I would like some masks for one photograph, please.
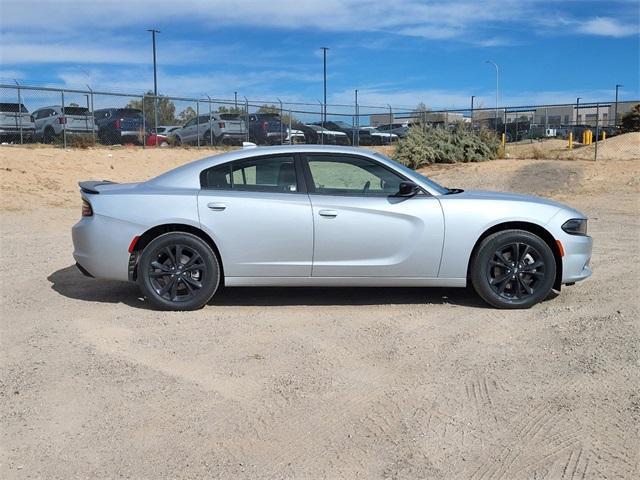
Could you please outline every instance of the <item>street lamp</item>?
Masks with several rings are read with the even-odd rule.
[[[330,49],[327,47],[320,47],[323,52],[323,103],[324,103],[322,123],[323,128],[326,121],[327,101],[327,51]]]
[[[615,89],[615,102],[614,123],[614,127],[617,126],[618,120],[618,102],[619,88],[624,86],[620,84],[616,84]]]
[[[156,50],[156,33],[160,33],[160,31],[155,29],[149,29],[146,31],[151,32],[152,36],[153,67],[154,83],[154,116],[155,132],[155,136],[156,148],[158,144],[158,101],[157,78],[157,73]],[[144,103],[144,96],[143,101]]]
[[[495,67],[496,73],[496,105],[495,114],[496,132],[498,128],[498,119],[499,91],[499,69],[498,64],[491,60],[488,60],[484,63],[491,64]]]

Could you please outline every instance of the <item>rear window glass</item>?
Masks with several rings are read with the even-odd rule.
[[[28,111],[24,105],[23,104],[11,103],[0,103],[0,111],[5,112],[9,112],[16,113],[19,111],[22,113],[28,113]]]
[[[64,109],[63,110],[65,114],[72,115],[80,115],[85,116],[90,115],[88,108],[84,107],[64,107]]]
[[[237,114],[224,113],[219,115],[222,120],[237,120],[239,117],[239,115]]]

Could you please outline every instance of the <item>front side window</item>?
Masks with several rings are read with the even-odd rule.
[[[231,162],[205,170],[201,174],[201,185],[203,189],[275,192],[286,193],[294,193],[298,191],[296,173],[293,156],[277,156],[275,157],[266,157]]]
[[[312,179],[314,192],[323,195],[388,196],[398,192],[400,184],[404,179],[379,163],[360,157],[356,157],[321,155],[312,155],[306,157]]]

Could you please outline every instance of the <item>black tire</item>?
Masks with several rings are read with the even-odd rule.
[[[55,137],[55,131],[50,127],[46,127],[43,134],[43,142],[46,144],[50,144],[54,141]]]
[[[471,261],[471,280],[475,290],[481,298],[494,307],[506,309],[522,309],[531,307],[548,296],[554,284],[556,272],[556,263],[552,250],[545,241],[533,233],[522,230],[506,230],[490,235],[481,242]]]
[[[182,138],[181,140],[180,136],[176,135],[174,138],[175,145],[177,146],[181,146],[182,144]]]
[[[143,293],[154,307],[164,310],[179,311],[195,310],[203,307],[213,296],[219,287],[221,274],[217,257],[209,245],[200,238],[190,233],[178,232],[171,232],[159,236],[150,242],[144,249],[138,263],[138,283]]]
[[[215,146],[219,143],[218,142],[214,134],[212,137],[210,130],[206,130],[203,136],[203,141],[202,145],[205,146]]]

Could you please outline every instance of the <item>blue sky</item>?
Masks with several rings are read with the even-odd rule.
[[[2,82],[78,87],[90,84],[94,89],[139,92],[152,88],[151,43],[147,28],[158,28],[159,89],[162,94],[233,98],[233,94],[267,100],[314,101],[322,97],[322,56],[319,47],[328,46],[328,99],[335,103],[352,103],[354,89],[359,88],[361,103],[413,107],[420,101],[432,108],[467,107],[471,95],[477,95],[477,104],[489,107],[495,103],[495,70],[484,61],[490,59],[500,64],[501,105],[571,102],[579,95],[583,102],[612,100],[615,83],[623,84],[621,99],[640,99],[640,1],[566,1],[504,0],[500,1],[336,0],[203,1],[199,0],[145,1],[2,0],[0,8],[0,75]]]

